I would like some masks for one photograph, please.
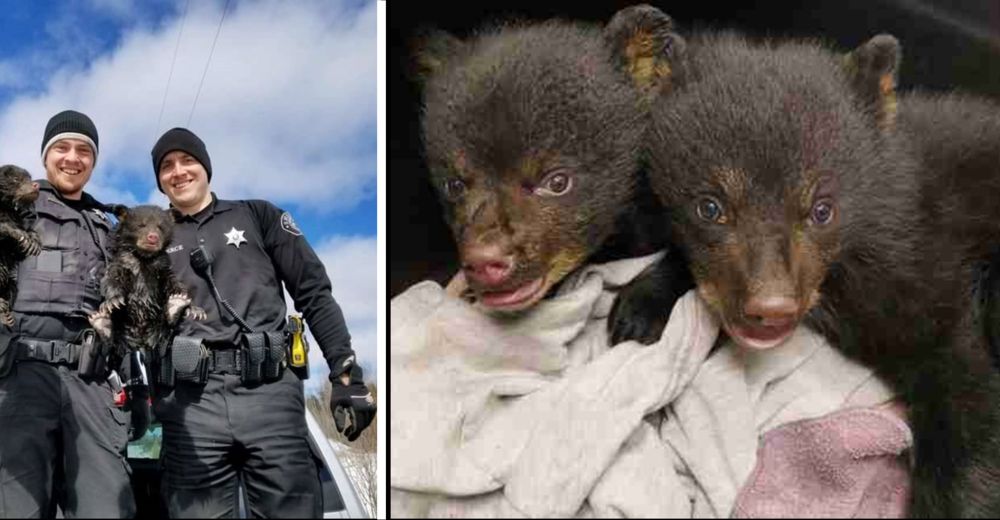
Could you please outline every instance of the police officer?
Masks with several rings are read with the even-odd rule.
[[[42,251],[22,262],[17,273],[17,293],[13,306],[15,323],[11,331],[0,330],[10,341],[0,364],[9,370],[0,380],[0,515],[7,517],[39,517],[52,515],[54,478],[64,479],[64,495],[60,499],[66,517],[94,517],[123,518],[133,516],[135,508],[126,462],[127,414],[115,406],[105,360],[94,343],[87,317],[101,303],[99,286],[107,259],[106,247],[110,223],[99,202],[82,190],[92,175],[98,151],[98,133],[90,117],[69,109],[52,117],[46,127],[40,150],[48,181],[38,181],[41,191],[33,207],[37,215],[33,228],[40,238]]]
[[[315,518],[322,516],[322,498],[316,465],[308,446],[302,381],[288,368],[268,382],[248,375],[251,330],[261,333],[279,333],[285,329],[286,308],[282,288],[283,283],[305,318],[330,367],[334,391],[332,406],[345,433],[351,441],[370,423],[376,410],[350,346],[350,337],[323,265],[289,214],[268,202],[219,200],[209,189],[213,169],[204,142],[187,129],[173,128],[162,135],[151,151],[159,189],[169,197],[176,222],[173,243],[168,249],[174,271],[190,293],[194,304],[208,311],[204,321],[184,320],[177,335],[195,339],[208,349],[206,382],[177,379],[173,387],[161,389],[154,399],[154,412],[163,425],[164,487],[170,517],[216,517],[233,515],[236,473],[242,475],[252,516]],[[175,340],[173,351],[181,347]]]

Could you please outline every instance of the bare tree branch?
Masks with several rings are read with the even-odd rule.
[[[376,515],[378,485],[377,464],[377,416],[355,441],[351,442],[337,431],[329,406],[332,390],[331,384],[327,382],[318,396],[310,396],[305,403],[328,438],[344,446],[338,453],[341,462],[352,477],[361,501],[371,517]],[[377,400],[377,386],[373,383],[367,384],[373,396]]]

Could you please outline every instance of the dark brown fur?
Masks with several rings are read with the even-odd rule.
[[[1000,103],[960,93],[936,94],[917,92],[900,97],[899,129],[909,136],[930,175],[924,178],[920,206],[925,225],[933,231],[932,245],[925,257],[931,271],[945,265],[941,271],[959,273],[956,284],[977,295],[978,324],[987,335],[995,364],[1000,343],[1000,249],[1000,159]]]
[[[503,310],[515,312],[532,306],[570,273],[588,261],[602,261],[652,252],[665,246],[663,231],[643,224],[641,218],[658,212],[640,174],[640,140],[648,123],[645,102],[649,85],[669,74],[654,58],[669,55],[680,42],[670,31],[671,20],[652,8],[641,6],[621,11],[606,29],[560,21],[533,24],[506,24],[483,31],[464,42],[441,33],[425,38],[418,59],[425,70],[423,132],[428,163],[458,247],[469,288],[477,296],[502,294],[543,279],[541,289],[530,300]],[[508,268],[507,275],[488,275]]]
[[[38,234],[30,229],[29,220],[31,206],[38,196],[38,186],[32,182],[30,175],[26,170],[12,165],[0,166],[0,325],[12,326],[14,322],[11,312],[11,304],[14,300],[16,288],[16,275],[18,264],[28,256],[37,255],[42,248]]]
[[[132,208],[117,206],[115,212],[121,220],[111,236],[110,259],[102,284],[103,304],[91,317],[91,322],[100,335],[112,344],[112,353],[119,356],[127,352],[140,349],[150,352],[171,340],[174,327],[183,315],[198,319],[204,318],[204,311],[190,304],[190,298],[171,270],[171,263],[165,250],[172,238],[173,221],[168,211],[155,206],[139,206]]]
[[[972,322],[970,262],[985,249],[976,243],[994,239],[997,205],[981,206],[973,182],[957,189],[948,185],[962,169],[932,160],[937,153],[952,161],[962,153],[942,150],[939,141],[915,138],[916,124],[908,120],[906,100],[900,101],[898,122],[893,87],[899,47],[891,37],[877,37],[847,57],[809,43],[753,44],[732,34],[696,38],[683,62],[685,83],[656,104],[649,144],[652,158],[651,181],[677,233],[703,297],[728,327],[755,324],[746,306],[757,298],[786,297],[795,302],[795,316],[821,331],[839,349],[876,370],[906,403],[916,442],[911,515],[917,516],[996,516],[1000,511],[1000,405],[1000,378],[989,362],[984,337]],[[834,212],[828,223],[816,221],[814,212],[820,202],[830,202]],[[991,186],[998,180],[973,160],[968,169]],[[705,209],[708,200],[722,208],[718,217],[714,212]],[[983,154],[990,146],[972,146]]]

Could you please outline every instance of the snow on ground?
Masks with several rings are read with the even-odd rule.
[[[363,467],[373,468],[377,465],[376,453],[365,453],[350,447],[332,438],[327,438],[332,449],[351,480],[358,497],[368,512],[371,518],[375,518],[375,504],[369,504],[365,492],[367,485],[377,485],[377,482],[367,483]]]

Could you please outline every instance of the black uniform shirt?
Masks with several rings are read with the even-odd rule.
[[[206,310],[208,317],[203,321],[183,320],[179,335],[200,337],[210,343],[236,344],[242,328],[216,300],[207,279],[196,272],[191,265],[190,252],[203,245],[213,257],[212,273],[220,294],[245,321],[258,332],[283,330],[287,311],[282,288],[284,284],[330,365],[353,355],[348,331],[340,308],[332,296],[330,282],[322,263],[288,213],[263,200],[230,201],[217,199],[213,192],[211,205],[194,215],[186,216],[174,211],[176,225],[173,240],[167,249],[175,272],[183,286],[187,288],[195,304]]]

